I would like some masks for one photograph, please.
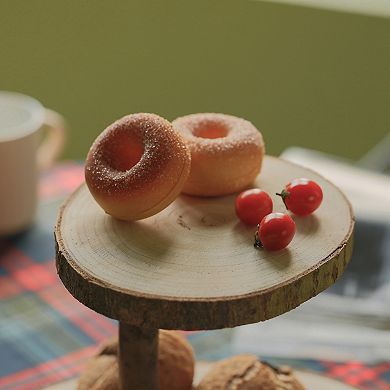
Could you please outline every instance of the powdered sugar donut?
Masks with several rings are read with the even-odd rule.
[[[183,188],[184,193],[201,196],[217,196],[229,194],[240,191],[249,186],[260,172],[263,158],[265,152],[263,139],[261,133],[249,121],[229,115],[213,113],[202,113],[184,116],[172,121],[173,126],[184,137],[191,152],[191,170],[188,179]]]
[[[109,214],[119,219],[126,220],[136,220],[148,217],[157,213],[170,204],[180,193],[189,173],[190,167],[190,153],[182,137],[176,132],[168,121],[154,114],[139,113],[126,116],[113,123],[100,134],[93,144],[88,154],[85,169],[86,182],[91,193],[99,205]]]

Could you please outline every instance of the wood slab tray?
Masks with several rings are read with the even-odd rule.
[[[323,189],[324,197],[323,203],[313,215],[306,217],[294,217],[298,231],[289,247],[281,251],[271,252],[254,248],[254,227],[245,226],[236,218],[234,206],[235,195],[215,198],[204,198],[181,196],[167,208],[155,216],[136,222],[119,221],[106,214],[95,202],[84,184],[62,206],[55,229],[58,273],[65,286],[76,299],[99,313],[137,327],[191,330],[224,328],[267,320],[293,309],[333,284],[342,273],[351,256],[354,219],[350,204],[340,190],[331,183],[311,170],[277,158],[266,156],[262,171],[254,185],[268,192],[274,200],[274,211],[286,212],[283,203],[275,193],[280,191],[286,183],[295,178],[304,177],[317,181]]]

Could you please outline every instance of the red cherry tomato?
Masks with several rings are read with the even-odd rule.
[[[239,219],[246,224],[251,225],[255,225],[259,224],[262,219],[268,214],[272,212],[273,204],[272,200],[268,194],[260,189],[251,189],[241,192],[237,197],[235,203],[235,207],[236,213]]]
[[[257,232],[255,246],[264,248],[270,251],[275,251],[280,250],[288,246],[295,234],[296,226],[295,228],[295,223],[289,215],[281,213],[271,213],[262,219]]]
[[[281,193],[277,193],[277,195],[281,196],[285,205],[288,210],[297,215],[302,216],[308,215],[314,212],[321,204],[323,197],[322,189],[317,183],[311,180],[303,178],[295,179],[288,183]]]

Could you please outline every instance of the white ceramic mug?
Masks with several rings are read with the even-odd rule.
[[[15,234],[24,230],[33,222],[37,205],[37,187],[39,170],[48,168],[54,161],[62,150],[65,142],[65,128],[63,118],[55,112],[43,107],[41,103],[31,97],[12,92],[0,91],[0,236]],[[44,134],[39,132],[43,129],[48,129]]]

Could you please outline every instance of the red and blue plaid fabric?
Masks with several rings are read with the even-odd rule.
[[[41,177],[39,192],[41,200],[36,222],[28,231],[4,241],[0,241],[0,389],[5,390],[16,389],[21,390],[38,389],[53,383],[65,380],[78,374],[82,370],[84,361],[95,351],[96,344],[116,333],[116,326],[115,322],[97,314],[77,302],[64,288],[57,277],[54,258],[53,229],[58,208],[64,197],[77,187],[83,180],[83,171],[81,166],[75,162],[55,167]]]
[[[83,170],[81,165],[76,163],[63,163],[43,174],[40,183],[40,195],[41,201],[35,225],[25,232],[9,239],[0,241],[0,390],[29,390],[43,388],[51,384],[75,377],[82,371],[86,359],[95,352],[97,344],[116,333],[117,325],[115,321],[106,318],[85,307],[74,299],[61,284],[55,270],[53,229],[58,208],[65,196],[75,189],[83,180]],[[313,370],[335,378],[361,389],[390,390],[390,363],[368,366],[359,362],[339,363],[309,360],[282,361],[294,367]],[[206,360],[219,359],[230,355],[224,331],[190,333],[189,338],[195,349],[199,358]],[[210,338],[214,339],[212,343],[207,343]],[[274,360],[269,359],[273,363],[282,363]],[[218,337],[221,342],[218,348]]]

